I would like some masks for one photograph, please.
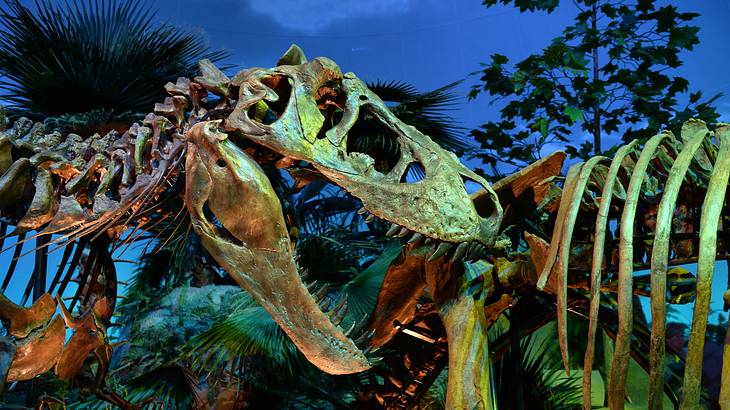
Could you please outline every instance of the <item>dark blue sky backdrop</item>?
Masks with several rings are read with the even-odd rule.
[[[494,53],[504,54],[516,61],[540,50],[559,34],[576,13],[576,7],[569,1],[553,13],[521,13],[515,8],[506,6],[484,7],[479,0],[461,0],[448,2],[431,0],[353,0],[333,1],[261,0],[237,1],[169,0],[155,3],[160,20],[205,33],[213,47],[223,47],[233,54],[229,62],[243,67],[272,65],[291,42],[299,44],[310,58],[323,55],[332,58],[346,71],[352,71],[366,81],[385,80],[407,81],[421,90],[430,90],[460,79],[467,79],[458,90],[462,98],[454,117],[469,130],[488,120],[498,118],[498,105],[490,106],[490,98],[485,95],[474,101],[467,101],[466,96],[470,86],[478,82],[478,77],[467,77]],[[727,50],[730,33],[730,26],[726,22],[730,14],[730,2],[716,0],[699,2],[689,1],[675,2],[681,10],[701,13],[695,24],[701,27],[700,46],[682,56],[686,64],[676,73],[689,79],[692,90],[703,90],[706,97],[721,92],[730,94],[730,79],[725,68],[730,61]],[[730,99],[726,96],[718,102],[725,119],[730,121]],[[576,135],[585,140],[588,135]]]
[[[227,49],[232,55],[227,62],[241,68],[253,66],[271,67],[292,42],[300,45],[309,58],[325,55],[337,62],[344,71],[352,71],[366,81],[386,80],[406,81],[424,92],[457,80],[466,79],[459,89],[460,103],[452,115],[468,130],[498,116],[498,105],[490,105],[488,95],[471,102],[466,99],[470,86],[478,83],[478,77],[468,77],[495,53],[507,55],[513,62],[539,51],[573,19],[577,8],[568,0],[553,13],[521,13],[513,7],[499,6],[485,8],[479,0],[440,1],[432,0],[341,0],[337,1],[259,0],[165,0],[147,3],[158,10],[156,20],[198,32],[208,40],[211,47]],[[691,91],[702,90],[707,97],[720,92],[730,94],[730,76],[727,68],[730,62],[730,23],[730,0],[673,2],[683,11],[695,11],[702,15],[693,22],[700,27],[700,43],[694,51],[683,54],[684,65],[675,73],[689,79]],[[727,285],[725,263],[717,274],[715,299]],[[726,96],[717,101],[723,120],[730,121],[730,98]],[[20,277],[11,284],[11,297],[21,292]],[[0,266],[6,267],[10,256],[8,251],[0,256]],[[588,135],[576,134],[577,141],[587,139]],[[118,266],[123,271],[128,275],[129,266]],[[24,4],[33,7],[33,1],[23,0]],[[20,268],[32,269],[29,261]],[[132,258],[137,252],[131,252],[124,257]],[[714,310],[722,305],[715,302]]]

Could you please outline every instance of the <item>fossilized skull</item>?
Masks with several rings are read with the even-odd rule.
[[[322,57],[306,63],[301,52],[298,59],[292,59],[290,49],[288,63],[269,69],[254,68],[240,72],[226,87],[239,90],[232,113],[222,120],[200,122],[187,131],[186,200],[194,227],[206,248],[221,266],[266,308],[310,361],[325,371],[338,374],[362,371],[369,367],[368,360],[343,330],[324,313],[310,294],[298,274],[281,205],[266,175],[259,165],[240,144],[262,146],[280,156],[277,163],[283,167],[304,161],[327,178],[361,200],[369,212],[398,226],[406,233],[410,231],[446,243],[470,244],[479,248],[493,245],[498,230],[502,211],[495,194],[485,180],[461,164],[455,155],[442,149],[429,138],[396,118],[384,103],[353,74],[343,74],[333,61]],[[383,157],[375,150],[357,151],[356,131],[364,118],[381,122],[388,143],[398,144],[394,155]],[[485,189],[476,206],[465,189],[464,180],[474,181]],[[426,175],[418,182],[409,181],[404,177],[412,164],[418,164]]]
[[[454,154],[443,149],[416,129],[398,120],[378,96],[368,89],[365,84],[352,73],[343,74],[332,60],[322,57],[297,65],[281,65],[271,69],[250,69],[237,74],[231,84],[240,87],[238,104],[223,125],[228,132],[239,132],[249,139],[287,157],[308,162],[331,180],[361,200],[367,210],[376,216],[431,238],[456,243],[475,241],[491,247],[501,220],[501,210],[496,195],[485,180],[463,165]],[[378,158],[378,152],[357,152],[357,142],[349,136],[365,116],[380,121],[388,135],[383,138],[398,144],[398,158]],[[488,192],[492,201],[482,201],[477,208],[471,201],[464,184],[467,179],[475,182]],[[251,114],[263,99],[279,117],[269,124],[258,120]],[[415,163],[426,173],[423,179],[412,183],[405,180],[406,172]]]

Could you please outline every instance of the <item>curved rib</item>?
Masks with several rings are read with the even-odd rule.
[[[552,238],[547,259],[536,285],[539,290],[543,290],[552,271],[556,260],[559,247],[559,242],[562,236],[563,225],[561,221],[564,221],[568,206],[568,198],[571,197],[576,185],[578,176],[583,163],[573,164],[569,170],[566,177],[556,220],[553,229]]]
[[[640,191],[649,164],[661,142],[666,139],[675,140],[670,133],[663,133],[653,137],[648,141],[643,149],[632,173],[621,219],[619,253],[618,304],[619,323],[615,346],[614,356],[611,368],[608,397],[610,410],[622,409],[624,404],[626,379],[628,371],[631,332],[633,325],[633,308],[632,304],[633,288],[633,244],[634,222]]]
[[[567,330],[567,274],[571,240],[576,220],[586,185],[595,165],[608,158],[600,156],[595,156],[588,160],[582,167],[575,186],[571,192],[565,192],[571,196],[568,197],[567,208],[563,221],[557,219],[555,223],[563,226],[561,234],[559,256],[557,263],[553,268],[557,271],[557,312],[558,332],[559,342],[563,364],[568,375],[570,371],[568,357]]]
[[[697,270],[696,300],[694,310],[682,391],[683,395],[680,405],[680,409],[693,409],[698,407],[701,387],[701,376],[705,336],[708,318],[712,280],[714,272],[717,242],[717,231],[718,223],[723,207],[728,180],[730,176],[730,140],[730,126],[724,125],[717,128],[716,133],[720,148],[713,172],[710,179],[701,214],[699,252]]]
[[[600,293],[601,271],[604,255],[604,247],[607,221],[615,184],[618,172],[626,155],[635,148],[638,141],[634,140],[628,144],[623,146],[618,149],[611,163],[602,192],[595,226],[593,256],[591,275],[591,297],[587,346],[584,357],[583,378],[583,407],[587,410],[591,410],[591,376],[594,358],[595,340],[598,312],[600,304]]]
[[[650,362],[650,372],[648,405],[649,409],[661,409],[663,405],[663,398],[664,370],[663,363],[665,350],[666,304],[666,279],[668,263],[669,243],[672,226],[672,221],[679,192],[690,164],[700,146],[708,133],[704,121],[690,120],[682,126],[682,136],[685,143],[683,148],[676,158],[669,173],[657,213],[656,230],[652,251],[651,266],[650,270],[652,327],[649,356]]]

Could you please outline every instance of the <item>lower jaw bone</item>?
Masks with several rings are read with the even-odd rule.
[[[228,165],[234,172],[225,172],[207,165],[211,162],[204,151],[192,145],[188,149],[186,185],[186,199],[195,231],[200,237],[205,248],[224,269],[269,312],[307,359],[322,370],[332,374],[348,374],[367,370],[370,366],[366,357],[342,331],[331,323],[312,298],[299,277],[287,237],[280,203],[263,171],[255,161],[242,152],[236,152],[238,163]],[[206,203],[222,224],[241,243],[233,243],[220,234],[219,229],[207,220],[203,210]],[[249,224],[240,220],[247,217],[255,210],[261,210]]]

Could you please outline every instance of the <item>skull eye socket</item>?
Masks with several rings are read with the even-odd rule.
[[[213,226],[215,230],[218,237],[238,246],[242,246],[243,242],[233,235],[222,223],[211,209],[208,201],[205,201],[202,208],[204,216],[208,223]]]
[[[341,89],[341,82],[337,80],[328,82],[319,87],[315,95],[316,104],[320,112],[324,117],[324,121],[322,127],[318,133],[317,138],[321,139],[326,137],[326,132],[338,125],[342,118],[346,99],[346,94]]]
[[[248,117],[254,121],[268,125],[278,120],[284,113],[289,104],[292,92],[292,81],[290,77],[283,75],[275,74],[260,79],[261,83],[273,91],[278,97],[277,101],[262,100],[251,106],[248,110]]]

